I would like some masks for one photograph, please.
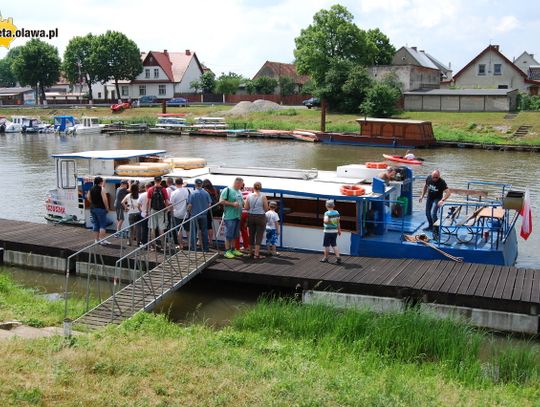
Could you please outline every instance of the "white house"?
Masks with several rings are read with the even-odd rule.
[[[521,92],[532,94],[538,94],[538,90],[540,86],[540,81],[531,79],[527,73],[511,61],[499,51],[499,45],[489,45],[474,58],[463,68],[457,73],[453,77],[451,81],[442,82],[440,86],[447,86],[468,89],[517,89]]]
[[[514,59],[513,63],[521,70],[526,74],[529,75],[529,68],[532,66],[539,66],[540,64],[534,57],[534,54],[529,53],[525,50],[518,58]]]
[[[119,81],[120,95],[116,95],[115,87],[112,81],[105,84],[94,84],[93,89],[93,96],[97,99],[108,99],[115,100],[119,98],[124,100],[131,99],[136,99],[142,96],[155,96],[159,99],[169,99],[178,94],[194,92],[190,87],[191,82],[200,78],[204,71],[202,66],[197,57],[196,53],[189,50],[182,52],[169,52],[165,49],[163,52],[153,51],[146,53],[140,53],[143,64],[143,71],[132,81]]]

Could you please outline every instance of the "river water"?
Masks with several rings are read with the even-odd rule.
[[[317,168],[323,170],[334,170],[338,165],[382,160],[382,154],[402,154],[404,150],[394,150],[390,148],[356,147],[269,140],[208,138],[183,136],[141,135],[122,135],[60,136],[49,134],[26,135],[20,134],[1,134],[0,139],[0,170],[3,192],[0,196],[0,218],[44,222],[43,202],[46,192],[55,186],[54,162],[49,156],[54,153],[71,152],[89,150],[158,148],[167,150],[171,155],[204,157],[211,164],[219,164],[249,166],[265,166],[299,168]],[[418,150],[418,154],[427,160],[425,164],[415,170],[415,175],[425,175],[437,168],[441,169],[442,176],[451,187],[464,188],[468,180],[494,181],[512,184],[516,188],[530,188],[533,211],[533,222],[539,220],[540,174],[540,161],[536,153],[441,148],[429,150]],[[517,266],[540,268],[540,233],[533,233],[526,242],[519,237],[519,254]],[[418,189],[422,183],[417,182]]]

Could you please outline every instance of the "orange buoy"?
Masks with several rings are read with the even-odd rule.
[[[347,196],[360,196],[365,194],[365,189],[358,185],[341,185],[340,190],[341,194]]]
[[[367,168],[376,169],[386,169],[388,165],[386,162],[366,162],[365,165]]]

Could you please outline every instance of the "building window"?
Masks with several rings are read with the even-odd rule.
[[[102,95],[102,93],[100,92],[98,92],[98,99],[101,99]]]
[[[498,89],[508,89],[508,85],[498,85]]]
[[[150,69],[145,69],[145,78],[149,79],[150,77]]]
[[[139,95],[141,96],[145,96],[146,94],[146,86],[144,85],[139,85]]]
[[[166,85],[159,85],[158,90],[158,94],[161,95],[165,95],[166,93]]]
[[[121,95],[124,96],[128,96],[129,94],[128,90],[128,86],[123,85],[122,87],[121,85]]]
[[[486,73],[486,65],[484,64],[479,64],[478,67],[478,75],[485,75]]]
[[[502,75],[502,65],[500,64],[494,64],[494,75]]]
[[[154,78],[159,78],[159,68],[154,68]]]

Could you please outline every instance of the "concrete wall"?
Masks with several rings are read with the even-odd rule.
[[[382,80],[389,74],[395,74],[403,86],[403,92],[429,88],[430,89],[435,89],[440,87],[440,72],[437,70],[411,65],[385,65],[383,66],[375,66],[369,67],[368,71],[373,78],[377,80]]]
[[[497,88],[500,86],[507,86],[508,89],[518,89],[522,92],[528,92],[529,85],[525,83],[524,78],[520,75],[519,70],[514,69],[512,66],[502,59],[500,55],[491,50],[487,52],[477,61],[457,77],[454,77],[454,85],[459,88]],[[494,64],[501,64],[502,68],[501,75],[494,75]],[[485,75],[479,75],[478,71],[480,63],[485,65]]]
[[[506,111],[515,110],[517,101],[516,100],[517,92],[508,96],[466,96],[450,95],[446,96],[426,95],[405,95],[404,100],[404,109],[411,111],[473,111]]]

